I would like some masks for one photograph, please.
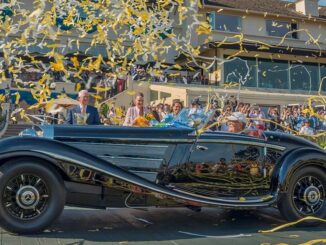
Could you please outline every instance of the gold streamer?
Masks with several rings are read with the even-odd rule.
[[[319,221],[325,223],[326,223],[326,219],[319,218],[311,216],[309,216],[298,220],[298,221],[287,223],[274,228],[269,230],[260,230],[257,232],[262,233],[270,233],[275,232],[288,227],[293,226],[306,221]],[[326,241],[326,239],[323,240]]]

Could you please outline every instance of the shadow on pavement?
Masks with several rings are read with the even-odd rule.
[[[252,239],[249,237],[258,236],[262,237],[267,236],[256,231],[263,229],[270,229],[281,224],[286,223],[281,217],[278,211],[272,208],[256,211],[231,211],[216,209],[203,209],[202,212],[194,212],[190,210],[181,208],[171,209],[150,209],[146,211],[130,209],[115,209],[107,211],[101,210],[77,209],[65,209],[62,215],[49,229],[40,234],[27,237],[33,237],[38,239],[44,238],[70,239],[74,242],[64,244],[84,244],[84,241],[105,242],[144,241],[142,242],[155,241],[163,241],[184,240],[203,237],[206,238],[221,238],[222,239],[231,238],[235,241],[242,239]],[[286,228],[286,231],[305,232],[320,232],[325,231],[325,225],[313,228],[303,227]],[[231,237],[244,233],[245,237]]]

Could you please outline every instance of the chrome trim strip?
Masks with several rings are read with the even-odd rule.
[[[130,170],[130,172],[136,173],[151,174],[158,174],[158,172],[148,171],[144,171],[134,170]]]
[[[152,161],[163,161],[163,159],[161,158],[144,158],[132,157],[116,156],[112,156],[98,155],[98,157],[102,158],[117,159],[124,159],[137,160]]]
[[[285,147],[276,145],[268,144],[267,144],[263,142],[248,141],[240,140],[233,140],[215,139],[200,139],[196,142],[201,143],[233,143],[247,145],[252,145],[257,146],[266,147],[278,150],[283,151],[287,148]]]
[[[145,141],[152,142],[167,142],[172,143],[170,142],[177,143],[179,142],[184,143],[190,143],[194,142],[194,139],[169,139],[159,138],[155,139],[149,138],[128,138],[112,137],[102,138],[98,136],[96,137],[74,137],[60,136],[58,137],[54,137],[55,140],[70,139],[98,139],[96,140],[104,139],[122,141],[136,141],[141,142]],[[75,141],[70,141],[73,142]],[[64,140],[63,142],[65,142]]]
[[[91,143],[85,142],[75,142],[73,141],[69,142],[65,141],[65,144],[82,145],[84,145],[85,144],[94,146],[99,145],[104,145],[102,144],[109,145],[119,146],[123,147],[128,146],[145,147],[148,147],[148,145],[140,144],[117,144],[109,142],[107,143],[99,143],[89,142]],[[151,148],[167,148],[170,146],[166,145],[150,145]]]
[[[198,139],[197,143],[198,142],[203,143],[235,143],[247,145],[253,145],[265,147],[266,146],[277,150],[284,151],[286,148],[282,146],[275,145],[263,143],[264,142],[247,141],[235,139],[231,140],[215,139]],[[107,138],[107,139],[119,141],[135,141],[140,142],[144,141],[153,142],[159,142],[180,143],[192,143],[196,140],[192,139],[160,139],[129,138],[125,138],[109,137],[111,138]],[[56,140],[65,139],[84,139],[81,137],[64,137],[66,136],[62,137],[55,138]],[[99,137],[88,137],[85,139],[102,139]],[[70,142],[68,143],[74,143],[72,142],[74,141]]]
[[[267,144],[264,142],[249,141],[234,139],[230,140],[222,139],[198,139],[197,143],[198,142],[203,143],[235,143],[249,145],[253,145],[257,146],[266,147],[282,151],[284,151],[286,148],[282,146]],[[154,139],[134,138],[119,138],[111,137],[107,139],[113,140],[124,141],[138,141],[143,142],[141,141],[155,142],[159,142],[180,143],[193,143],[195,139]],[[101,139],[98,137],[87,137],[87,139]],[[78,138],[83,138],[81,137],[73,137],[75,138],[69,137],[59,137],[62,138],[69,138],[73,139]],[[238,137],[236,138],[240,138],[242,137]],[[70,142],[68,143],[72,143],[74,142]]]
[[[212,200],[216,200],[216,198],[204,196],[192,193],[182,190],[176,188],[172,189],[175,190],[175,191],[189,195],[195,196],[201,198]],[[264,196],[258,196],[258,198],[256,199],[254,200],[250,200],[246,199],[245,202],[250,203],[257,202],[257,200],[258,199],[260,200],[264,198]],[[269,197],[268,199],[265,200],[271,199],[274,197],[272,196],[265,195]],[[237,201],[239,200],[231,200],[233,201]],[[242,202],[244,201],[239,201],[241,202]]]
[[[269,206],[271,201],[276,201],[277,195],[273,196],[270,201],[264,202],[264,201],[257,203],[257,200],[247,200],[243,201],[239,200],[233,200],[229,203],[224,203],[229,200],[215,198],[214,201],[210,201],[205,198],[207,200],[199,200],[194,196],[192,194],[188,197],[180,196],[172,190],[164,190],[164,187],[158,188],[151,187],[133,180],[126,178],[120,176],[115,174],[93,166],[92,165],[77,161],[74,159],[68,159],[59,154],[59,156],[50,152],[39,150],[35,150],[35,151],[48,156],[70,162],[100,172],[104,173],[108,175],[124,181],[156,192],[184,200],[193,201],[204,204],[211,205],[229,207],[234,207],[245,206],[252,203],[254,207],[264,207]]]

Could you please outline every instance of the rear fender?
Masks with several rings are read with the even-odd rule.
[[[319,167],[320,168],[326,172],[326,152],[321,149],[307,148],[300,148],[292,151],[286,154],[280,161],[278,165],[273,174],[272,183],[272,191],[277,191],[281,193],[287,192],[290,180],[294,173],[298,170],[304,167],[311,166]]]

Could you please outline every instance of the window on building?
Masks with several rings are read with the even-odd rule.
[[[213,30],[216,30],[230,32],[241,32],[242,28],[242,24],[241,20],[242,20],[240,16],[228,15],[211,12],[212,13],[208,13],[208,19],[211,26]]]
[[[284,89],[289,89],[289,65],[287,61],[284,61],[259,59],[258,62],[258,82],[259,80],[258,86],[262,88]]]
[[[158,95],[158,91],[152,90],[150,90],[150,100],[153,101],[158,100],[159,96]]]
[[[291,89],[294,90],[303,90],[307,92],[312,91],[317,91],[319,88],[319,69],[318,64],[306,63],[291,62],[290,69],[291,85]]]
[[[160,93],[160,97],[161,99],[166,98],[167,98],[171,97],[171,93],[161,92]]]
[[[287,38],[291,38],[298,39],[298,33],[295,31],[298,29],[296,23],[292,23],[284,21],[266,20],[266,29],[269,36],[283,37],[286,36]],[[290,32],[293,31],[295,32]]]
[[[236,57],[238,58],[233,58],[229,60],[225,60],[224,65],[224,83],[241,83],[243,86],[248,87],[257,87],[257,70],[256,59],[253,59],[241,57]]]

